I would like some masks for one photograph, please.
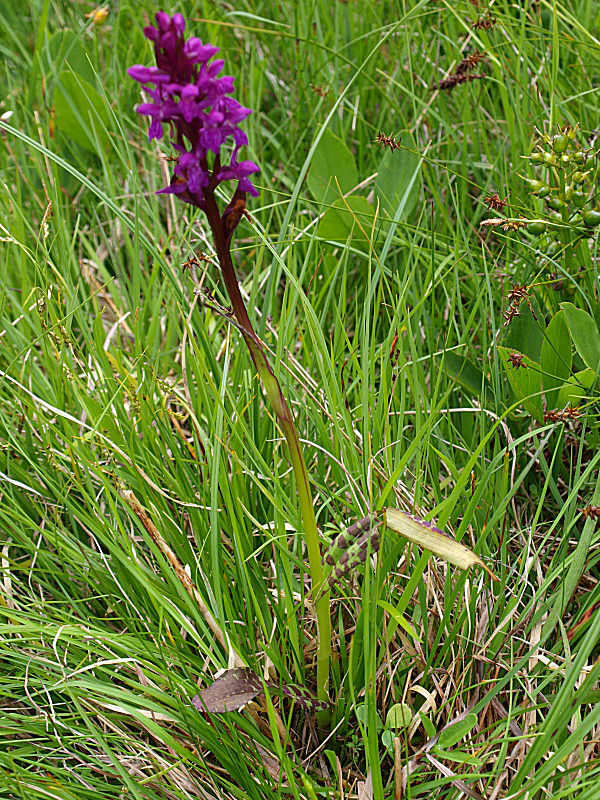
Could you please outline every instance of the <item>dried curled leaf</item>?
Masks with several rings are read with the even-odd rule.
[[[393,508],[387,508],[385,514],[385,519],[387,527],[397,532],[412,542],[453,564],[463,569],[467,569],[474,565],[478,565],[488,572],[493,579],[497,581],[496,577],[479,556],[463,544],[458,542],[429,522],[415,515]]]
[[[279,689],[279,685],[271,681],[263,682],[257,674],[247,667],[227,670],[208,687],[202,691],[191,700],[196,710],[214,713],[222,713],[239,710],[264,691],[265,686],[270,689]],[[325,710],[329,705],[325,702],[317,700],[307,688],[294,684],[283,684],[281,688],[282,693],[296,702],[307,711],[314,712]]]
[[[237,668],[226,671],[209,686],[193,698],[193,704],[200,711],[208,711],[214,713],[221,713],[240,710],[245,704],[252,700],[263,691],[263,683],[257,674],[247,668]]]

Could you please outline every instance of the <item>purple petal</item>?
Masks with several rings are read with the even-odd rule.
[[[222,58],[208,65],[208,73],[210,77],[215,77],[223,69],[225,62]]]
[[[197,166],[198,160],[198,155],[193,151],[189,152],[184,152],[180,158],[177,165],[176,170],[177,174],[184,175],[186,169]]]
[[[243,106],[237,101],[230,97],[222,97],[214,104],[226,114],[227,121],[232,124],[235,125],[240,122],[252,113],[251,109],[249,109]]]
[[[180,13],[176,13],[172,18],[173,26],[178,33],[184,33],[186,26],[186,22],[184,16]]]
[[[187,184],[184,180],[183,182],[179,181],[161,189],[156,192],[156,194],[181,194],[187,190]]]
[[[220,48],[209,44],[204,45],[199,38],[191,38],[184,44],[184,52],[185,56],[195,63],[207,63],[217,52],[218,54]]]
[[[208,185],[210,179],[207,173],[199,167],[198,168],[188,171],[188,186],[190,192],[196,194]]]
[[[180,87],[180,91],[182,99],[194,99],[199,95],[199,91],[197,86],[193,84],[188,84]]]
[[[159,40],[160,36],[159,31],[155,27],[151,26],[146,26],[144,29],[144,33],[145,37],[151,41],[155,42]]]
[[[251,174],[260,172],[259,166],[254,162],[248,160],[241,162],[234,167],[235,177],[240,178],[246,177]]]
[[[212,109],[209,113],[205,115],[205,126],[218,126],[222,124],[225,119],[225,117],[223,113],[217,110]]]
[[[149,132],[149,141],[156,139],[161,139],[163,135],[163,127],[162,122],[158,119],[153,119],[150,125]]]
[[[248,145],[248,138],[244,131],[236,127],[233,131],[233,136],[236,147],[236,151],[239,147]]]
[[[220,94],[231,94],[234,90],[234,78],[231,76],[223,76],[223,77],[215,79],[214,83],[216,91]]]
[[[204,129],[200,132],[199,141],[205,151],[211,151],[219,155],[220,150],[226,139],[226,132],[219,128],[210,127]]]
[[[170,30],[162,35],[160,42],[161,47],[170,54],[175,54],[175,52],[178,40],[176,34]]]
[[[170,76],[162,70],[156,67],[147,67],[140,65],[135,65],[127,69],[129,75],[135,80],[142,83],[151,82],[157,84],[162,83],[166,83],[170,80]]]
[[[238,190],[243,193],[248,193],[254,197],[259,197],[259,192],[254,186],[248,178],[242,178],[239,182],[238,186]]]
[[[162,107],[155,103],[144,103],[139,105],[135,108],[136,112],[143,115],[147,115],[155,117],[160,115],[161,108]]]
[[[155,18],[157,22],[160,32],[166,32],[170,28],[171,22],[171,17],[165,12],[158,11],[160,12],[156,12]]]

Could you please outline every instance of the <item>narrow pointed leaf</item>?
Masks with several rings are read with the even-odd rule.
[[[407,621],[404,618],[393,605],[383,600],[379,600],[378,605],[390,614],[397,624],[416,641],[421,642],[421,639],[412,625]]]

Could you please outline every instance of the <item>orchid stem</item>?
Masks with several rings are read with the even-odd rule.
[[[319,539],[308,473],[300,441],[289,406],[267,358],[264,347],[254,330],[241,294],[230,252],[230,238],[225,229],[213,196],[206,203],[206,213],[214,235],[215,247],[227,293],[235,316],[255,367],[262,382],[264,389],[287,443],[297,488],[299,508],[302,519],[313,592],[318,591],[315,603],[318,639],[317,658],[317,695],[319,700],[328,702],[329,672],[331,645],[330,590],[321,591],[324,581]],[[320,712],[317,716],[319,724],[326,724],[330,712]]]

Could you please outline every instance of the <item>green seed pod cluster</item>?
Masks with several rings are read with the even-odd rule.
[[[529,159],[537,174],[524,178],[529,193],[545,202],[531,210],[527,232],[534,237],[542,237],[536,246],[540,255],[550,255],[551,250],[568,255],[584,240],[595,234],[595,230],[600,224],[600,212],[593,204],[593,199],[596,194],[595,181],[597,173],[596,153],[585,149],[578,140],[578,124],[574,127],[567,125],[550,134],[536,130],[537,140]]]

